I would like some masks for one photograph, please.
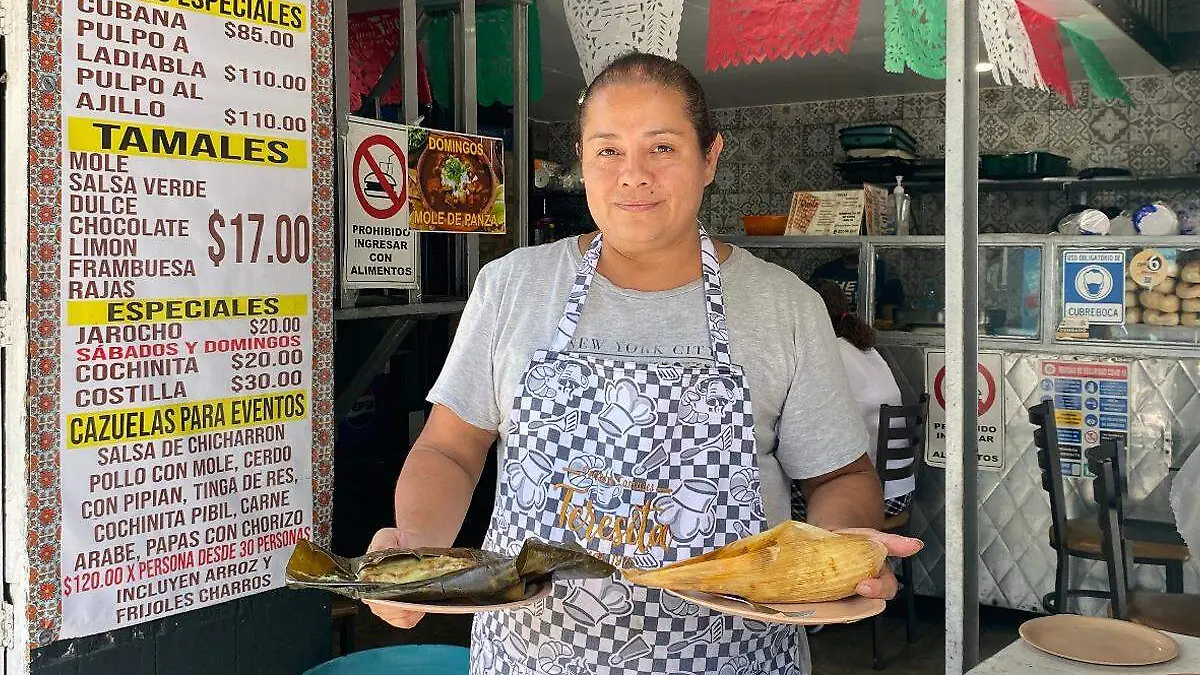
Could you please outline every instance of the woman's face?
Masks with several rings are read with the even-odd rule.
[[[685,112],[685,99],[682,93],[657,84],[609,84],[593,94],[582,120],[581,163],[589,209],[604,237],[627,253],[650,252],[672,245],[697,227],[696,219],[705,186],[712,182],[723,140],[718,136],[707,155],[701,150],[697,133]]]

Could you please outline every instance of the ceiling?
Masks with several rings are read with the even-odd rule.
[[[883,0],[862,0],[858,30],[849,54],[823,55],[758,64],[744,65],[704,74],[708,19],[708,0],[685,0],[677,58],[697,74],[714,108],[741,107],[793,102],[938,91],[944,88],[944,82],[926,79],[914,74],[892,75],[883,70]],[[558,120],[571,118],[584,80],[560,0],[540,0],[538,4],[541,27],[543,74],[545,94],[541,100],[531,104],[531,114],[535,119]],[[1128,77],[1161,74],[1167,70],[1084,0],[1027,0],[1028,5],[1054,18],[1071,20],[1074,27],[1095,40],[1120,76]],[[1072,50],[1067,48],[1067,66],[1073,81],[1086,78]],[[991,75],[982,75],[981,86],[996,86]]]

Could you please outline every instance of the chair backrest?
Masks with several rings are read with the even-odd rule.
[[[1111,439],[1100,442],[1102,448],[1107,444],[1111,444],[1114,461],[1114,475],[1119,496],[1121,498],[1119,502],[1121,523],[1123,527],[1125,521],[1124,500],[1128,495],[1127,449],[1124,440],[1118,439]]]
[[[1089,468],[1095,476],[1099,476],[1098,470],[1101,461],[1112,459],[1116,496],[1111,503],[1117,510],[1123,528],[1126,520],[1126,513],[1124,509],[1125,500],[1128,496],[1127,451],[1125,441],[1121,439],[1103,439],[1099,445],[1085,451],[1085,457]]]
[[[881,483],[904,480],[917,475],[923,454],[929,395],[922,393],[917,404],[893,406],[884,404],[880,406],[880,413],[876,453],[876,467]],[[889,468],[889,462],[909,461],[903,467]],[[901,424],[895,424],[895,420],[902,420]]]
[[[1087,454],[1089,467],[1095,475],[1093,482],[1093,492],[1098,508],[1097,518],[1102,540],[1102,549],[1107,566],[1111,599],[1111,612],[1114,619],[1127,620],[1129,615],[1128,600],[1128,576],[1133,564],[1132,546],[1125,536],[1125,523],[1122,491],[1117,473],[1118,457],[1124,454],[1123,442],[1116,440],[1105,440],[1099,447],[1089,450]]]
[[[1051,515],[1051,523],[1054,534],[1055,547],[1060,550],[1065,550],[1066,542],[1066,507],[1054,406],[1052,401],[1047,400],[1028,409],[1028,420],[1037,427],[1034,432],[1034,442],[1037,449],[1038,463],[1041,470],[1042,486],[1049,496]]]

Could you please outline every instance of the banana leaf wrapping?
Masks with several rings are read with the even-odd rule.
[[[454,602],[489,604],[521,600],[532,589],[550,581],[609,577],[616,572],[616,568],[577,547],[559,546],[532,539],[527,540],[516,557],[483,550],[463,548],[431,548],[395,549],[373,552],[352,559],[338,556],[306,540],[299,541],[287,565],[285,578],[289,587],[322,589],[355,599],[382,599],[421,603]],[[404,583],[371,579],[372,571],[397,562],[411,564],[410,569],[419,569],[425,565],[435,568],[450,568],[448,572]]]

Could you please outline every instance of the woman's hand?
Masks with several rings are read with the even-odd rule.
[[[369,609],[382,620],[396,627],[406,629],[414,627],[423,617],[425,613],[398,609],[369,600],[363,600]],[[368,550],[370,552],[381,550],[397,548],[411,548],[417,546],[409,538],[407,534],[396,528],[385,528],[378,531],[373,538]]]
[[[864,536],[884,544],[887,548],[889,557],[908,557],[914,555],[923,548],[923,543],[918,539],[884,533],[877,530],[864,528],[837,529],[837,534],[850,534]],[[857,594],[865,597],[891,600],[898,592],[898,582],[889,565],[885,563],[878,577],[860,582],[855,590]]]

